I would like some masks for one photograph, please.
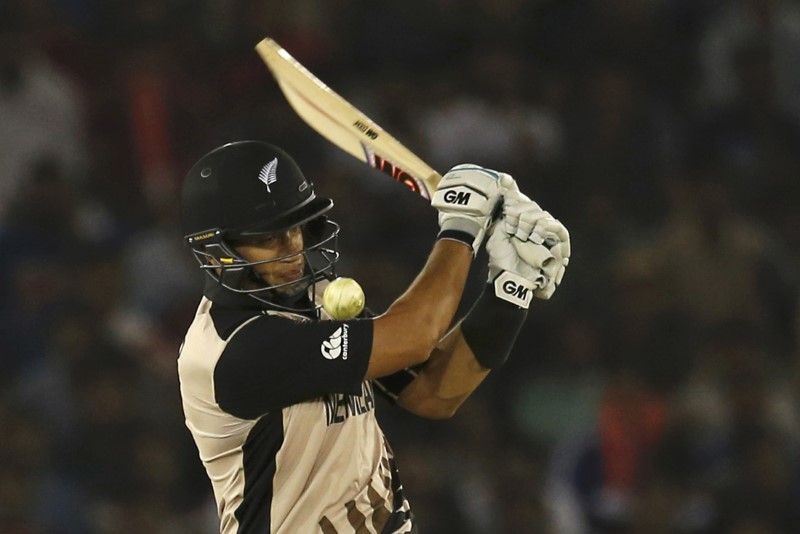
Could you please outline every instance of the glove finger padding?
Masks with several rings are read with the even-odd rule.
[[[530,237],[532,232],[536,226],[538,220],[549,215],[541,209],[537,203],[529,200],[525,201],[521,201],[511,205],[505,200],[504,206],[505,232],[513,236],[522,241],[527,241]]]
[[[547,278],[547,282],[544,287],[538,288],[534,291],[534,296],[541,299],[546,300],[550,298],[561,283],[567,267],[569,263],[570,248],[570,244],[567,233],[567,240],[557,244],[550,248],[549,252],[553,255],[554,261],[544,266],[543,271]]]
[[[504,204],[505,207],[513,206],[522,202],[531,202],[530,198],[519,190],[518,184],[516,182],[511,176],[505,173],[501,173],[500,185],[503,190]]]
[[[513,235],[512,243],[520,259],[539,271],[545,282],[536,284],[533,294],[536,298],[547,300],[552,296],[563,278],[571,251],[569,233],[562,223],[541,208],[533,201],[520,203],[506,208],[505,230]]]
[[[558,244],[565,243],[569,248],[569,233],[562,223],[547,213],[547,217],[538,220],[534,232],[544,237],[544,241],[547,242],[550,247],[552,247]],[[569,256],[568,252],[565,256]]]
[[[494,278],[502,271],[513,271],[523,276],[533,279],[541,278],[541,286],[546,282],[537,269],[521,260],[513,243],[514,239],[500,229],[495,228],[490,232],[490,236],[486,244],[486,249],[489,256],[489,271],[490,278]]]
[[[528,241],[538,244],[543,244],[549,248],[562,244],[566,245],[562,252],[563,257],[569,257],[569,233],[560,221],[552,217],[549,212],[541,210],[535,202],[524,205],[517,205],[507,210],[509,214],[506,218],[506,231],[521,241]]]
[[[518,257],[526,264],[535,269],[543,270],[547,273],[546,269],[556,263],[556,259],[549,249],[543,245],[534,243],[530,241],[522,241],[512,236],[511,242]]]

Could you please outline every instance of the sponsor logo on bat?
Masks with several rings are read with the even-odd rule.
[[[352,125],[361,132],[368,137],[373,140],[377,139],[379,137],[379,133],[374,130],[366,124],[359,120],[356,120]]]
[[[362,144],[367,156],[368,164],[401,183],[419,195],[426,196],[423,192],[426,191],[420,185],[416,178],[412,176],[400,167],[390,161],[385,159],[366,146]]]

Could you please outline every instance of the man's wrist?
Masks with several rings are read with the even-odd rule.
[[[460,241],[470,246],[473,250],[473,254],[476,254],[483,239],[485,232],[478,221],[470,218],[462,217],[450,217],[442,221],[440,231],[437,237],[439,239],[448,239]]]

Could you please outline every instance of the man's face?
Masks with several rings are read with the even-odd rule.
[[[254,236],[236,244],[235,249],[244,259],[253,262],[272,260],[282,258],[281,260],[257,265],[253,267],[254,272],[269,286],[275,286],[289,283],[304,276],[305,258],[301,252],[304,245],[303,233],[300,226],[295,226],[285,231],[261,236]],[[295,285],[291,284],[276,289],[283,293],[290,293],[298,289]]]

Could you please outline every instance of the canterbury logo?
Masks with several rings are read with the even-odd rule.
[[[323,341],[320,348],[322,356],[329,360],[335,360],[341,356],[343,360],[347,360],[348,346],[348,325],[344,324],[333,332],[327,340]]]
[[[278,160],[275,158],[264,166],[261,170],[259,174],[258,179],[263,182],[266,186],[267,192],[271,193],[270,185],[277,181],[277,173],[276,175]]]

